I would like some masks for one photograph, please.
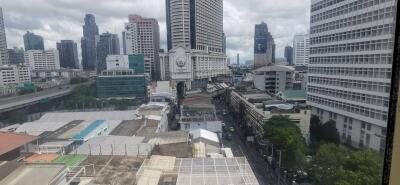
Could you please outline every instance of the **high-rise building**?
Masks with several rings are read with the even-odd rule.
[[[2,9],[0,6],[0,65],[9,63],[8,58],[8,54],[7,45],[5,29],[4,21],[3,16]]]
[[[223,53],[223,0],[204,0],[200,1],[190,0],[166,0],[167,33],[168,47],[168,51],[178,46],[180,46],[192,49],[219,53]]]
[[[298,34],[294,36],[293,43],[293,57],[294,65],[297,66],[307,66],[309,62],[310,48],[310,38],[308,34]]]
[[[106,57],[109,55],[119,55],[120,53],[120,48],[118,36],[117,34],[113,34],[106,32],[108,33],[104,33],[99,36],[99,40],[97,44],[97,49],[96,54],[97,52],[97,57],[96,70],[99,72],[103,71],[101,70],[106,70]]]
[[[94,15],[90,14],[86,14],[84,20],[85,24],[83,26],[83,36],[81,40],[82,58],[82,65],[84,70],[95,70],[96,66],[96,60],[97,55],[96,52],[96,45],[98,41],[99,37],[98,39],[99,32],[97,24],[96,24]]]
[[[397,1],[393,0],[381,1],[373,1],[361,4],[357,1],[330,1],[312,0],[311,7],[310,52],[310,59],[308,68],[307,102],[312,108],[312,113],[320,117],[323,122],[334,120],[342,142],[347,143],[355,147],[370,148],[383,151],[385,147],[385,136],[388,118],[388,109],[391,84],[393,45],[395,26],[395,5]]]
[[[123,46],[124,54],[142,54],[150,61],[151,67],[151,76],[153,80],[158,80],[160,77],[159,50],[160,50],[160,37],[158,21],[152,18],[144,18],[138,15],[129,15],[129,22],[125,24],[125,31],[122,33],[123,37]]]
[[[25,52],[24,56],[25,60],[25,64],[31,68],[33,70],[41,70],[56,69],[60,69],[60,65],[59,54],[58,50],[57,50],[51,49],[53,50],[44,50],[46,51],[40,50],[30,50]]]
[[[226,54],[226,36],[224,32],[223,35],[223,53]]]
[[[20,64],[24,64],[24,50],[23,48],[19,48],[15,47],[12,49],[8,49],[9,63],[10,64],[16,64],[14,65]]]
[[[261,24],[257,24],[255,25],[254,44],[254,62],[255,68],[258,68],[269,64],[274,63],[275,53],[275,45],[274,40],[271,34],[268,30],[267,24],[263,22]]]
[[[288,64],[289,65],[293,65],[293,48],[290,46],[286,46],[285,48],[284,55],[286,59],[286,61]]]
[[[44,42],[43,37],[35,34],[31,32],[27,31],[23,36],[25,51],[34,50],[44,50]]]
[[[70,40],[61,40],[61,42],[57,43],[57,50],[59,51],[60,65],[63,68],[79,69],[80,67],[78,56],[77,45],[74,41]]]
[[[202,88],[206,88],[210,78],[229,74],[230,72],[227,66],[227,58],[224,53],[223,32],[223,0],[203,0],[199,1],[193,0],[166,0],[167,37],[168,53],[163,54],[162,62],[169,65],[169,72],[163,72],[164,76],[169,76],[172,82],[176,84],[179,92],[183,92],[184,88],[187,90]]]
[[[240,56],[238,52],[237,55],[237,63],[235,64],[240,65]]]

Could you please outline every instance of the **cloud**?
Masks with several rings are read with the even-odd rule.
[[[161,47],[166,49],[165,0],[56,0],[2,0],[2,5],[5,22],[8,46],[10,48],[14,46],[23,47],[23,42],[22,35],[28,30],[44,37],[46,48],[55,48],[57,41],[65,39],[75,40],[80,46],[80,39],[82,35],[82,27],[84,15],[88,13],[94,14],[101,33],[106,32],[118,33],[120,36],[124,24],[127,20],[128,14],[138,14],[144,17],[150,17],[158,20],[160,28]],[[254,25],[263,21],[267,23],[269,30],[275,39],[277,46],[277,57],[283,57],[283,49],[287,44],[291,45],[294,34],[299,33],[307,33],[309,26],[309,16],[310,0],[224,0],[224,30],[227,37],[227,55],[233,59],[240,53],[241,61],[253,59],[253,45]]]

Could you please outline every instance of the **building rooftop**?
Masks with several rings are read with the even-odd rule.
[[[91,182],[92,184],[101,185],[108,184],[129,185],[133,184],[136,180],[136,172],[138,171],[144,160],[144,158],[131,157],[119,156],[113,156],[109,163],[104,164],[104,168],[101,170]]]
[[[47,137],[51,140],[54,139],[69,139],[76,135],[92,123],[98,120],[106,120],[108,124],[110,130],[112,130],[120,124],[124,120],[132,120],[137,118],[135,111],[131,110],[129,111],[110,111],[88,112],[57,112],[47,113],[40,118],[40,119],[33,122],[28,122],[21,125],[15,132],[32,134],[31,135]],[[48,135],[44,136],[45,132],[49,132]]]
[[[77,166],[88,157],[85,155],[76,155],[72,154],[70,155],[63,155],[58,157],[51,161],[54,163],[61,163],[65,164],[65,165],[70,167],[71,166]]]
[[[20,185],[27,184],[28,181],[30,185],[38,185],[51,184],[55,179],[59,178],[59,175],[66,172],[66,167],[67,166],[58,164],[32,163],[27,163],[20,166],[12,172],[2,180],[1,179],[0,184],[9,185]]]
[[[145,137],[127,136],[98,136],[100,137],[93,138],[89,140],[75,150],[76,151],[71,152],[75,154],[94,155],[119,155],[136,156],[140,155],[142,156],[146,156],[150,154],[152,149],[153,149],[153,145],[145,143],[142,143]]]
[[[201,129],[197,129],[195,130],[191,130],[190,133],[194,141],[195,140],[202,139],[207,140],[214,143],[218,145],[219,143],[219,139],[217,134],[213,132],[207,130]]]
[[[144,184],[149,185],[156,185],[166,183],[176,185],[201,185],[205,184],[222,185],[234,184],[235,185],[257,185],[259,184],[248,162],[245,157],[223,158],[180,158],[160,156],[151,157],[151,158],[144,161],[137,174],[137,184],[140,185]]]
[[[77,140],[81,140],[83,139],[90,133],[94,130],[101,125],[105,124],[105,121],[103,120],[96,120],[96,121],[92,123],[87,127],[72,138],[72,139]]]
[[[181,122],[193,122],[212,121],[217,121],[215,106],[213,105],[208,104],[204,104],[200,105],[201,104],[197,104],[195,105],[182,105],[181,108]]]
[[[264,66],[259,68],[253,71],[256,72],[260,72],[277,71],[284,71],[291,72],[295,70],[292,66],[276,65],[272,65],[268,66]]]
[[[149,102],[151,103],[141,105],[136,111],[137,111],[136,114],[137,117],[144,116],[151,116],[149,115],[156,116],[161,116],[163,113],[163,111],[167,111],[168,107],[169,107],[167,103],[155,102]]]
[[[306,98],[307,94],[305,90],[284,90],[286,91],[282,91],[277,94],[282,93],[282,98],[289,100],[306,100]]]
[[[59,156],[58,154],[53,154],[53,153],[51,154],[34,154],[24,159],[26,160],[23,161],[34,163],[34,162],[37,163],[49,163],[51,162]]]
[[[138,130],[143,126],[144,126],[145,120],[146,119],[140,119],[136,120],[128,120],[122,121],[114,130],[113,129],[109,135],[124,136],[132,136],[136,135]]]
[[[12,133],[6,132],[0,132],[0,155],[4,154],[20,147],[33,141],[37,139],[37,137],[29,135]]]
[[[145,142],[147,142],[151,144],[158,145],[168,144],[177,143],[184,143],[188,142],[189,135],[188,131],[171,131],[167,132],[161,133],[156,133],[151,136],[146,137],[144,141]]]
[[[1,181],[5,178],[15,170],[24,164],[22,162],[12,161],[0,161],[0,183],[1,185]]]

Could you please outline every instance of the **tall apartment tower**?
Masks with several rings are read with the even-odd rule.
[[[195,50],[205,51],[215,53],[223,53],[223,4],[223,0],[166,0],[167,33],[168,51],[178,46],[181,46]]]
[[[267,24],[263,22],[261,24],[257,24],[255,25],[254,44],[254,62],[255,68],[258,68],[270,64],[274,63],[275,53],[275,45],[274,40],[271,34],[268,30]]]
[[[105,33],[104,33],[99,36],[99,40],[97,44],[97,48],[96,54],[97,52],[97,57],[96,70],[99,72],[106,70],[106,59],[108,55],[119,55],[120,53],[120,48],[118,36],[117,34]]]
[[[288,64],[289,65],[293,65],[293,47],[289,46],[286,46],[285,48],[284,55],[286,60]]]
[[[148,61],[150,61],[151,69],[151,75],[153,80],[160,80],[160,65],[159,61],[160,39],[160,35],[158,21],[152,18],[144,18],[138,15],[129,15],[129,22],[125,24],[125,30],[122,35],[123,35],[123,46],[124,54],[143,54]]]
[[[94,15],[90,14],[86,14],[84,19],[83,32],[83,36],[81,39],[82,59],[82,65],[84,70],[95,70],[96,66],[96,59],[97,55],[96,50],[97,46],[96,45],[98,41],[99,37],[99,32],[97,24],[96,24]]]
[[[226,54],[226,36],[224,32],[223,35],[223,53]]]
[[[8,54],[7,45],[5,29],[4,21],[3,16],[2,9],[0,6],[0,65],[4,64],[8,64],[9,63],[8,58]]]
[[[334,120],[342,141],[355,147],[370,148],[377,150],[384,150],[388,117],[388,110],[391,82],[393,45],[395,26],[395,0],[375,1],[347,1],[325,0],[312,0],[311,7],[310,52],[310,59],[308,67],[307,103],[312,107],[312,113],[322,118],[323,122]]]
[[[80,66],[78,56],[77,45],[74,41],[70,40],[62,40],[58,43],[57,44],[57,50],[59,51],[60,65],[62,68],[79,69]]]
[[[309,62],[310,48],[310,38],[308,34],[298,34],[294,36],[293,43],[293,57],[294,65],[297,66],[307,66]]]

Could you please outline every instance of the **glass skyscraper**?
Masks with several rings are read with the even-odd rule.
[[[81,40],[82,58],[82,65],[84,70],[95,70],[96,66],[96,45],[99,33],[97,24],[96,24],[94,15],[90,14],[86,14],[85,19],[84,18],[85,23],[83,26],[83,36]]]
[[[57,43],[57,49],[59,52],[60,61],[60,65],[62,68],[66,68],[79,69],[79,61],[78,56],[77,45],[74,41],[70,40],[61,40],[61,42]]]
[[[40,36],[35,34],[28,31],[23,37],[24,43],[25,51],[34,50],[44,50],[44,42],[43,37]]]

